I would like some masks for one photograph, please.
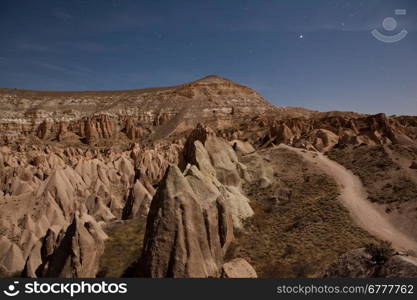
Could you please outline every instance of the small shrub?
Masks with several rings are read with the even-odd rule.
[[[395,254],[395,250],[392,247],[391,243],[386,241],[382,241],[380,245],[377,245],[373,243],[367,244],[365,247],[365,251],[372,256],[372,261],[378,264],[383,264]]]

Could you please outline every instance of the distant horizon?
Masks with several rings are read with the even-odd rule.
[[[254,89],[271,103],[280,106],[302,107],[318,111],[349,111],[368,114],[384,113],[388,115],[417,115],[417,2],[413,0],[351,0],[281,1],[263,0],[202,1],[180,0],[168,3],[129,0],[56,2],[47,0],[42,2],[5,0],[0,3],[0,31],[3,45],[0,49],[0,86],[5,88],[46,91],[119,91],[172,86],[200,79],[208,74],[215,74]],[[376,39],[371,30],[377,30],[387,36],[394,36],[405,29],[408,34],[404,39],[395,43],[386,43]],[[395,15],[395,9],[406,9],[406,15]],[[384,29],[387,24],[395,28],[391,32]]]
[[[263,95],[251,87],[240,83],[234,80],[220,75],[211,74],[206,76],[205,76],[198,79],[169,86],[151,86],[147,87],[135,88],[120,90],[44,90],[24,89],[11,87],[0,87],[0,89],[4,89],[21,91],[55,93],[53,92],[62,93],[86,93],[101,92],[105,93],[130,91],[137,91],[150,89],[167,88],[179,86],[203,79],[210,76],[214,76],[223,78],[236,83],[250,88],[262,96],[263,99],[267,101],[271,104],[277,107],[286,107],[303,108],[308,110],[320,112],[325,113],[336,112],[353,113],[375,115],[380,114],[384,114],[390,116],[416,116],[417,114],[408,114],[410,115],[402,114],[390,114],[383,112],[369,113],[365,113],[358,111],[340,110],[336,110],[322,111],[302,106],[280,105],[272,102]]]

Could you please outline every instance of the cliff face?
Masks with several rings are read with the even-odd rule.
[[[2,116],[0,121],[1,139],[9,143],[15,139],[21,140],[29,134],[35,135],[42,140],[48,140],[72,138],[84,139],[88,143],[94,143],[97,138],[117,138],[118,132],[123,132],[131,139],[136,139],[152,132],[161,137],[180,127],[186,128],[191,127],[204,120],[225,121],[248,115],[259,114],[272,111],[276,108],[251,89],[237,84],[229,80],[214,76],[210,76],[200,80],[179,86],[126,91],[104,92],[51,92],[27,91],[4,89],[0,91],[0,112]],[[73,133],[68,136],[68,132]]]
[[[165,175],[152,202],[147,221],[147,226],[139,271],[145,277],[218,277],[222,276],[251,277],[257,277],[252,267],[243,259],[229,262],[223,266],[225,274],[222,273],[222,267],[226,253],[234,239],[233,228],[242,229],[242,221],[253,215],[249,202],[240,189],[241,181],[238,170],[245,167],[239,163],[232,146],[223,140],[216,137],[210,129],[199,125],[190,135],[181,154],[183,172],[176,166],[170,166]]]

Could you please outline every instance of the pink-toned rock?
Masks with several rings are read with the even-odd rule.
[[[240,258],[236,258],[224,264],[222,268],[222,277],[225,278],[257,278],[257,274],[253,267],[244,259]]]
[[[192,188],[197,184],[204,187],[204,182],[198,179],[190,181],[185,177],[176,166],[170,166],[152,202],[148,218],[140,269],[143,277],[195,277],[202,278],[219,276],[225,250],[224,243],[230,243],[227,239],[227,234],[230,230],[230,218],[227,208],[219,197],[219,193],[213,186],[206,186],[206,198],[199,198]]]

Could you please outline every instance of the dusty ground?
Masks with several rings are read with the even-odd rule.
[[[367,200],[367,193],[359,178],[351,172],[336,162],[331,160],[322,154],[289,147],[284,145],[280,147],[286,148],[301,154],[303,158],[315,164],[327,174],[336,180],[342,190],[339,198],[343,204],[349,211],[354,221],[365,230],[382,240],[388,241],[392,243],[393,247],[402,252],[413,251],[417,251],[417,243],[413,237],[401,231],[393,224],[390,221],[386,214],[380,211],[377,204],[373,204]]]
[[[400,145],[391,145],[389,146],[362,146],[354,148],[334,149],[326,154],[332,159],[344,166],[358,176],[363,184],[368,195],[368,200],[374,203],[373,207],[378,210],[380,214],[399,230],[405,233],[415,243],[417,240],[417,235],[415,229],[417,225],[417,170],[411,169],[410,166],[417,156],[417,152],[416,147]]]
[[[361,247],[370,242],[377,242],[374,238],[362,229],[354,225],[350,217],[349,213],[337,199],[340,191],[336,181],[322,171],[313,163],[303,160],[300,155],[291,150],[279,148],[273,148],[242,157],[242,161],[246,164],[252,177],[259,179],[244,185],[244,187],[255,213],[254,217],[248,219],[242,232],[237,233],[237,241],[228,255],[230,257],[237,256],[246,258],[255,268],[259,277],[314,277],[319,273],[339,255],[353,249]]]

